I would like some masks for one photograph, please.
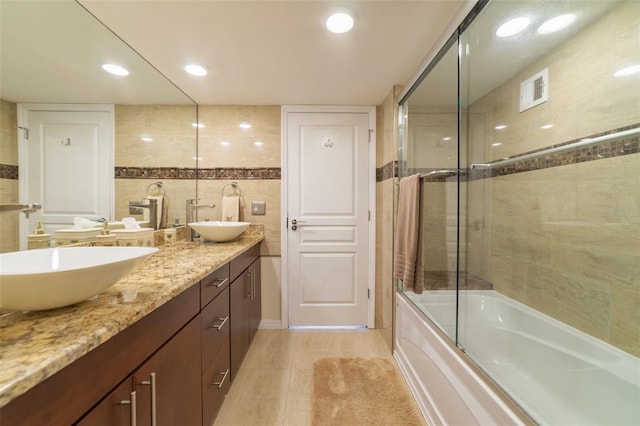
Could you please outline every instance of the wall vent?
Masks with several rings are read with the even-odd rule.
[[[548,99],[548,89],[549,85],[548,68],[546,68],[524,81],[520,85],[520,106],[519,111],[522,112],[547,101]]]

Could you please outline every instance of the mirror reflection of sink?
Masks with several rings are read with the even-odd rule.
[[[61,307],[77,303],[102,292],[114,284],[150,255],[156,252],[158,248],[128,247],[63,247],[6,253],[0,254],[0,307],[4,309],[17,310],[43,310]]]
[[[237,237],[249,227],[250,223],[246,222],[209,221],[205,221],[203,222],[199,222],[189,223],[188,225],[204,239],[215,242],[223,242],[232,240]]]

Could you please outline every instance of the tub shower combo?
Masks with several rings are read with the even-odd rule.
[[[405,177],[419,175],[421,190],[418,268],[421,278],[411,285],[397,279],[394,354],[429,424],[640,425],[640,72],[637,37],[640,32],[640,3],[636,1],[541,1],[479,2],[441,49],[432,53],[422,75],[400,97],[399,186]],[[520,20],[520,32],[502,26],[512,19]]]

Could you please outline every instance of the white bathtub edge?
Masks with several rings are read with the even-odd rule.
[[[507,424],[518,425],[534,424],[529,418],[503,396],[498,394],[492,386],[472,368],[461,353],[432,328],[433,326],[418,314],[402,295],[396,294],[396,324],[394,348],[394,356],[426,420],[433,425],[473,425]]]

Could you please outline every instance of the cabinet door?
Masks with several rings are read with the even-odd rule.
[[[202,424],[201,377],[201,358],[200,317],[199,315],[182,329],[133,374],[133,387],[137,394],[137,426],[151,425],[153,415],[158,426],[193,426]]]
[[[252,342],[257,331],[261,320],[261,267],[260,258],[258,258],[252,265],[250,269],[252,276],[252,292],[250,314],[250,322],[249,326],[250,336],[250,342]]]
[[[129,377],[114,390],[109,394],[76,425],[81,426],[111,426],[115,425],[122,426],[129,426],[133,423],[131,417],[135,415],[137,407],[136,400],[136,392],[132,392],[132,383]]]
[[[249,325],[250,309],[251,287],[251,277],[249,272],[247,270],[231,284],[230,297],[230,334],[231,338],[230,342],[231,364],[231,380],[235,380],[242,361],[249,347],[250,342]]]

